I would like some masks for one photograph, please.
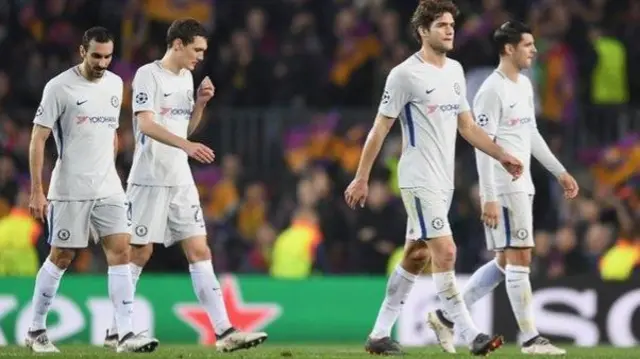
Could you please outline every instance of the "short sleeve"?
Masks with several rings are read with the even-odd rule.
[[[379,106],[378,113],[387,117],[393,118],[397,118],[405,105],[409,102],[411,97],[408,84],[408,80],[401,70],[394,68],[389,74],[387,78],[382,98]]]
[[[467,112],[471,111],[471,109],[469,103],[467,99],[467,94],[466,81],[463,76],[463,78],[460,84],[459,83],[460,90],[460,94],[459,113]]]
[[[502,103],[499,96],[495,90],[487,89],[479,92],[476,96],[474,100],[473,110],[475,119],[478,126],[491,136],[495,136],[497,131],[502,112]]]
[[[144,111],[148,111],[155,112],[154,106],[157,86],[156,85],[156,81],[148,67],[143,67],[137,71],[132,84],[132,105],[133,113]]]
[[[33,123],[49,128],[52,128],[55,123],[64,111],[64,107],[59,99],[59,95],[55,85],[50,82],[45,85],[43,92],[41,101],[37,109]]]

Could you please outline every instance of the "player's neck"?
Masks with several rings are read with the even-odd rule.
[[[438,67],[444,67],[446,60],[446,53],[441,53],[436,51],[432,48],[428,46],[423,45],[420,51],[420,55],[425,62]]]
[[[89,72],[84,62],[79,65],[78,66],[78,70],[82,77],[86,79],[87,81],[92,82],[97,82],[101,79],[99,78],[93,78],[89,76]]]
[[[519,74],[520,74],[520,70],[510,62],[508,61],[501,60],[497,68],[498,71],[500,72],[509,79],[514,82],[518,82]]]
[[[171,53],[170,49],[169,52],[168,50],[160,61],[162,68],[166,69],[166,70],[178,75],[181,72],[182,68]]]

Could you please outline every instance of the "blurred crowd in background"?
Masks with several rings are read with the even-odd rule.
[[[134,143],[131,129],[130,80],[138,67],[163,55],[165,30],[174,18],[195,17],[211,30],[208,54],[193,76],[197,82],[208,74],[216,86],[216,95],[195,138],[217,150],[216,165],[205,167],[193,166],[209,230],[217,272],[262,273],[286,277],[343,274],[384,275],[396,260],[403,247],[406,217],[399,196],[395,174],[401,146],[398,127],[390,135],[373,173],[367,207],[353,211],[345,207],[341,194],[356,170],[362,144],[375,113],[387,73],[419,48],[407,25],[416,0],[10,0],[0,2],[0,217],[0,275],[36,274],[38,263],[24,273],[12,273],[12,263],[29,258],[45,259],[48,249],[41,226],[28,218],[28,150],[31,122],[46,81],[78,62],[78,47],[83,29],[99,24],[116,33],[116,54],[110,69],[124,78],[127,87],[121,120],[118,165],[124,183],[131,161]],[[640,0],[466,0],[460,0],[455,49],[450,56],[461,62],[466,70],[470,103],[477,88],[498,63],[490,35],[505,20],[518,19],[532,25],[539,53],[534,68],[527,72],[537,89],[537,121],[552,149],[577,178],[582,188],[578,199],[566,202],[555,180],[535,161],[532,170],[537,190],[534,207],[536,250],[533,275],[542,279],[589,273],[624,279],[640,268],[640,238],[638,188],[640,157],[640,51]],[[450,217],[458,249],[458,271],[468,273],[493,256],[485,251],[473,150],[459,139],[456,176],[457,186]],[[148,271],[178,271],[187,267],[178,247],[157,247]],[[104,271],[104,259],[98,247],[81,251],[72,270],[76,272]],[[53,145],[45,162],[45,178],[56,161]],[[611,263],[627,263],[621,274],[604,273]]]

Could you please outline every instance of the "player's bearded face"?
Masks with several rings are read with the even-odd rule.
[[[454,26],[456,25],[452,14],[448,13],[444,13],[439,17],[434,20],[429,29],[427,39],[429,46],[438,52],[446,53],[452,50],[455,32]]]
[[[532,67],[532,62],[537,52],[535,45],[533,36],[530,34],[523,34],[521,40],[516,47],[513,56],[514,60],[516,64],[519,69],[526,69]]]
[[[203,61],[204,57],[204,53],[207,48],[207,42],[206,38],[200,36],[196,36],[193,42],[188,45],[182,47],[182,52],[183,67],[193,71],[199,62]]]
[[[113,47],[113,42],[100,43],[92,40],[86,50],[81,46],[80,52],[83,59],[83,64],[85,67],[86,73],[92,78],[96,79],[102,77],[112,61]]]

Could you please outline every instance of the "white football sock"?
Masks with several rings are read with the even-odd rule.
[[[32,301],[33,313],[33,319],[29,330],[32,331],[41,330],[46,328],[46,320],[49,309],[56,295],[59,286],[60,280],[64,274],[65,270],[59,268],[47,258],[37,273]]]
[[[211,260],[207,260],[190,264],[189,267],[194,291],[201,305],[205,308],[214,327],[216,334],[220,335],[232,327],[228,317],[219,282],[215,274]]]
[[[433,273],[433,277],[437,293],[443,308],[446,311],[465,342],[471,343],[480,332],[475,325],[472,320],[469,312],[456,285],[455,274],[452,270],[451,272]]]
[[[108,266],[108,281],[109,295],[114,307],[115,317],[118,336],[121,340],[126,334],[133,332],[132,318],[134,297],[131,271],[128,264]]]
[[[476,302],[494,290],[504,279],[504,272],[495,259],[486,263],[481,267],[475,271],[469,279],[463,290],[463,300],[466,306],[469,310]],[[443,314],[447,320],[451,320],[446,311],[443,310]]]
[[[143,269],[143,267],[141,267],[133,263],[129,263],[129,267],[131,272],[131,276],[133,287],[134,298],[135,300],[135,295],[137,283]],[[112,335],[112,334],[117,333],[117,325],[116,321],[115,310],[114,313],[111,328],[108,333]]]
[[[506,269],[506,289],[510,303],[520,330],[524,335],[524,341],[532,339],[539,334],[536,328],[533,316],[532,299],[532,291],[529,277],[530,269],[524,266],[519,266],[507,264]]]
[[[376,320],[373,330],[369,336],[373,339],[378,339],[390,336],[392,328],[396,321],[401,311],[405,301],[409,294],[415,282],[417,275],[407,272],[399,264],[391,275],[388,280],[385,297],[383,301]]]

